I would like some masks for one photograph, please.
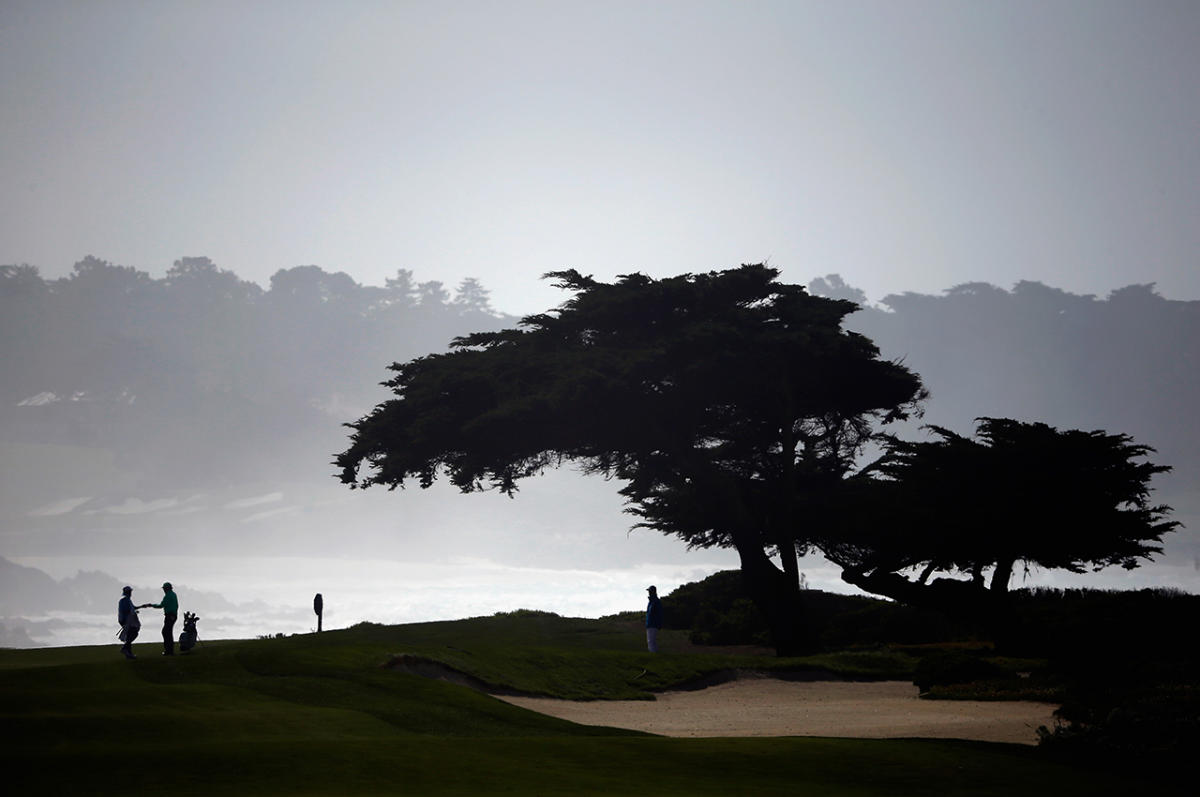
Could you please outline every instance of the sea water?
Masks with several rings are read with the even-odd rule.
[[[365,622],[389,624],[458,619],[526,608],[553,612],[564,616],[595,617],[644,608],[646,586],[656,584],[662,593],[735,565],[720,556],[680,563],[650,563],[630,568],[600,570],[517,567],[462,557],[423,562],[406,562],[377,559],[287,557],[186,557],[152,556],[73,558],[75,557],[12,557],[13,562],[41,570],[59,581],[82,571],[100,571],[134,587],[134,604],[159,601],[162,581],[171,581],[179,597],[181,611],[198,612],[200,639],[249,638],[315,631],[314,594],[323,594],[323,629],[330,630]],[[36,645],[56,646],[115,642],[118,589],[113,596],[91,596],[99,606],[111,602],[111,612],[50,611],[20,618]],[[142,609],[142,642],[158,639],[159,610]]]

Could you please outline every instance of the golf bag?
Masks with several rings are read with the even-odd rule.
[[[130,645],[139,635],[141,624],[136,609],[130,611],[125,623],[117,634],[119,640]]]
[[[199,642],[197,627],[197,623],[200,618],[195,613],[185,612],[183,628],[178,640],[179,646],[181,652],[187,652]]]

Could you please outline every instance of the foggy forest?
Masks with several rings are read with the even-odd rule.
[[[5,378],[0,386],[0,432],[5,456],[1,557],[42,556],[69,545],[76,553],[111,553],[114,548],[231,554],[244,551],[337,551],[337,531],[322,536],[307,527],[355,522],[315,510],[307,522],[271,503],[273,489],[335,491],[331,456],[345,445],[344,427],[382,398],[388,364],[444,350],[455,336],[513,326],[518,319],[492,307],[486,286],[471,278],[452,288],[402,268],[382,286],[361,285],[346,274],[310,265],[278,270],[264,288],[202,257],[180,257],[162,278],[91,256],[78,261],[69,277],[47,280],[31,265],[0,266],[0,312]],[[859,303],[847,326],[875,340],[884,355],[918,372],[931,393],[924,415],[902,433],[915,437],[924,423],[969,432],[975,417],[994,415],[1080,428],[1120,431],[1157,450],[1155,460],[1174,467],[1155,482],[1155,500],[1170,504],[1184,529],[1167,538],[1163,562],[1200,568],[1200,547],[1195,536],[1200,441],[1189,414],[1199,401],[1200,302],[1170,300],[1149,284],[1123,286],[1102,297],[1072,294],[1037,282],[1020,282],[1008,289],[980,282],[954,286],[937,295],[898,293],[874,301],[833,273],[810,281],[810,293]],[[30,643],[19,618],[41,606],[101,601],[98,612],[107,613],[110,593],[77,581],[59,582],[6,560],[0,607],[8,643]],[[231,508],[265,521],[249,528],[231,520]],[[610,529],[614,538],[625,534],[628,524]],[[613,492],[601,482],[586,489]]]

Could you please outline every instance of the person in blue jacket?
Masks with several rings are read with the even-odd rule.
[[[649,652],[656,653],[658,649],[657,644],[657,634],[663,623],[663,611],[661,601],[657,594],[656,585],[647,587],[648,597],[648,603],[645,622],[646,628],[647,647]]]
[[[120,636],[123,642],[121,653],[128,659],[136,658],[131,649],[132,642],[136,639],[140,630],[140,621],[137,616],[137,609],[132,602],[132,586],[123,586],[123,595],[118,604],[118,622],[122,629]]]

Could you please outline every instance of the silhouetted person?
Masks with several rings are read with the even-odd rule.
[[[164,622],[162,632],[164,648],[162,655],[174,655],[174,639],[173,630],[178,614],[178,599],[170,582],[165,582],[162,586],[165,595],[159,604],[148,604],[144,605],[154,608],[162,608],[164,612]]]
[[[647,587],[648,597],[648,603],[645,622],[648,652],[656,653],[658,649],[657,642],[658,631],[662,627],[663,613],[661,602],[657,594],[656,585]]]
[[[313,606],[318,622],[317,631],[319,634],[322,630],[323,599],[321,593],[317,593],[314,597]]]
[[[122,591],[123,595],[118,604],[118,622],[122,629],[119,636],[123,643],[121,650],[122,654],[128,659],[136,658],[131,649],[132,642],[136,639],[140,631],[140,621],[137,615],[137,609],[132,602],[132,587],[124,586]]]

